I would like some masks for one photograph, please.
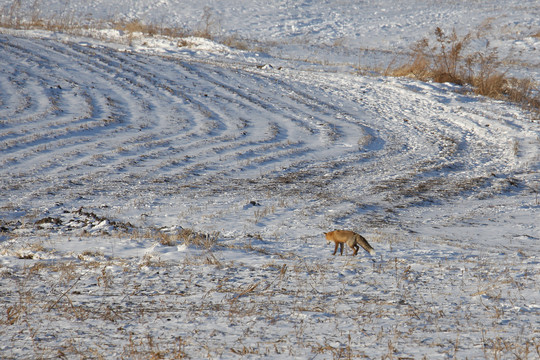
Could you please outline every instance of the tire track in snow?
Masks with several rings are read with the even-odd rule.
[[[403,192],[406,196],[421,195],[432,190],[450,193],[459,193],[481,185],[491,175],[505,177],[511,174],[510,169],[516,164],[516,156],[509,156],[505,142],[501,142],[501,131],[492,129],[501,125],[497,118],[486,124],[485,117],[479,124],[473,108],[467,108],[467,103],[479,101],[446,91],[439,99],[437,95],[442,90],[431,85],[411,85],[405,80],[361,81],[366,89],[365,109],[381,119],[380,124],[371,124],[371,128],[378,128],[381,136],[385,137],[386,150],[378,154],[380,160],[392,164],[394,168],[387,176],[377,180],[377,184],[372,189],[377,192],[393,189],[396,194]],[[399,139],[392,134],[408,135]],[[390,193],[387,200],[397,200]],[[339,87],[337,91],[343,91],[343,87]],[[458,101],[460,97],[464,98],[463,102]],[[357,90],[351,97],[357,96]],[[408,102],[402,102],[403,97]]]
[[[213,70],[201,65],[196,69],[161,59],[129,55],[103,48],[96,49],[74,44],[69,45],[47,41],[20,39],[26,46],[20,46],[8,56],[39,60],[41,84],[33,86],[44,93],[35,92],[26,96],[33,101],[57,108],[55,113],[66,113],[60,121],[54,114],[27,109],[25,115],[34,131],[13,127],[6,132],[18,137],[11,150],[17,166],[11,166],[11,172],[18,172],[19,178],[32,177],[34,189],[37,182],[46,183],[56,181],[55,187],[61,189],[72,182],[91,187],[96,186],[95,177],[113,179],[123,172],[128,172],[123,178],[129,184],[131,177],[152,177],[155,171],[167,167],[176,169],[176,177],[185,181],[187,176],[205,171],[222,163],[229,169],[230,159],[236,157],[238,162],[255,169],[266,163],[276,163],[309,153],[303,142],[292,138],[290,132],[310,133],[311,128],[300,120],[283,121],[287,117],[292,118],[287,112],[298,108],[294,102],[284,105],[278,116],[273,115],[275,94],[264,94],[271,100],[256,99],[202,74]],[[173,127],[166,121],[173,118],[178,108],[191,129]],[[216,176],[242,172],[245,165],[239,165],[234,168],[216,172]],[[28,66],[23,81],[28,81],[38,76],[33,65]],[[202,95],[197,88],[214,91],[218,102],[208,101],[207,94]],[[165,75],[152,73],[157,66],[169,66],[174,69]],[[104,116],[119,118],[117,126],[99,123]],[[140,126],[138,136],[136,127],[143,118],[157,118],[156,122]],[[242,82],[254,76],[232,71]],[[88,122],[83,130],[73,129],[82,118]],[[162,162],[156,167],[156,159],[172,157],[168,164]],[[229,109],[225,107],[231,97],[237,100]],[[230,69],[216,74],[226,77],[231,75]],[[6,185],[6,190],[18,188],[20,181],[16,184]],[[34,194],[25,196],[39,198],[41,190],[34,190]],[[17,122],[8,113],[5,123]],[[55,169],[54,177],[43,176]],[[86,100],[75,104],[76,96]],[[26,132],[30,133],[28,141],[22,139]],[[138,104],[148,97],[147,104]],[[263,88],[256,80],[254,86]],[[11,146],[4,140],[4,147]],[[57,184],[64,179],[64,186]],[[182,159],[188,164],[181,166]],[[66,89],[66,82],[72,87]]]
[[[282,199],[283,222],[292,215],[286,204],[294,204],[310,216],[321,217],[333,224],[367,212],[378,212],[458,195],[476,188],[490,186],[489,173],[505,176],[518,165],[500,142],[501,129],[512,132],[494,119],[481,119],[468,108],[468,100],[439,87],[337,74],[256,69],[247,65],[197,62],[189,59],[121,52],[104,47],[2,36],[3,51],[0,58],[4,70],[0,74],[1,102],[0,137],[3,207],[28,209],[63,204],[77,206],[113,203],[117,207],[143,208],[148,204],[182,204],[187,210],[202,202],[220,207],[225,219],[236,214],[238,199],[261,198]],[[188,218],[200,217],[200,212],[185,210]],[[493,127],[484,126],[487,120]]]

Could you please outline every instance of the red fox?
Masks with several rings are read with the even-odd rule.
[[[360,246],[367,251],[372,255],[375,255],[375,251],[370,245],[364,237],[352,231],[346,230],[335,230],[324,234],[325,234],[328,245],[332,240],[335,244],[335,248],[333,254],[335,255],[339,245],[340,247],[340,254],[343,255],[344,242],[350,247],[350,248],[354,250],[353,256],[357,254]]]

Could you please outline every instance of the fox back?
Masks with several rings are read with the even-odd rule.
[[[332,241],[340,243],[346,243],[356,235],[358,235],[354,232],[349,230],[335,230],[324,234],[325,235],[328,243]]]

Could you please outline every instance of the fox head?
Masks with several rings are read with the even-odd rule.
[[[326,238],[327,242],[328,245],[329,243],[330,245],[331,241],[328,234],[330,233],[326,232],[324,234]]]

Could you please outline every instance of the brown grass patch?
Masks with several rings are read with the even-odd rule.
[[[516,103],[533,112],[540,113],[540,90],[535,82],[530,79],[518,79],[507,75],[505,71],[501,70],[501,62],[498,57],[496,50],[488,47],[484,50],[470,53],[466,51],[472,37],[471,32],[463,36],[458,36],[455,30],[447,35],[441,28],[437,27],[434,32],[435,41],[434,43],[427,38],[418,41],[412,48],[411,56],[407,62],[389,70],[387,75],[398,76],[409,76],[424,81],[433,81],[443,83],[447,82],[462,85],[469,85],[476,94],[502,100],[506,100]]]
[[[184,244],[187,246],[194,246],[209,249],[213,248],[217,243],[219,237],[219,233],[200,233],[195,231],[191,229],[182,229],[179,233],[175,234],[170,234],[160,231],[155,234],[149,236],[155,238],[161,245],[168,246],[175,246],[180,244]]]
[[[0,27],[26,30],[31,29],[36,29],[52,31],[57,31],[79,35],[82,30],[94,28],[97,29],[104,27],[123,31],[132,37],[134,33],[139,33],[149,36],[153,36],[158,35],[172,37],[184,37],[190,35],[191,32],[179,27],[168,27],[157,24],[145,23],[139,19],[135,19],[128,21],[84,19],[87,21],[83,24],[76,18],[75,14],[67,11],[58,14],[49,18],[45,18],[42,14],[41,4],[39,0],[33,1],[29,7],[20,1],[15,0],[10,4],[4,5],[0,10]],[[210,32],[216,29],[214,28],[215,21],[212,13],[209,9],[203,16],[198,31],[202,30],[206,32],[206,37],[210,37]]]
[[[138,33],[148,36],[155,36],[160,35],[162,36],[175,37],[173,38],[187,36],[188,32],[182,28],[174,28],[162,26],[154,24],[147,24],[138,19],[136,19],[126,22],[113,22],[113,27],[126,33],[132,35]]]

